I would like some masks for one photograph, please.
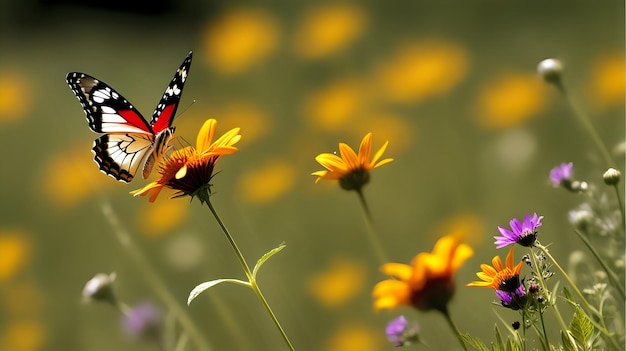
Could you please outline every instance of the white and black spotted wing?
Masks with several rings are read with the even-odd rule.
[[[190,67],[192,58],[192,52],[190,52],[177,71],[157,106],[149,123],[144,118],[122,95],[105,83],[93,77],[83,73],[73,72],[67,74],[66,81],[82,105],[91,131],[105,134],[95,140],[92,150],[95,156],[94,160],[99,166],[100,170],[120,181],[131,182],[139,168],[143,165],[143,177],[147,178],[156,162],[167,150],[175,129],[172,123]]]

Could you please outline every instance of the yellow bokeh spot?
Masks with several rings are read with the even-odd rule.
[[[325,270],[316,274],[309,279],[307,284],[309,293],[313,296],[323,305],[329,307],[334,307],[343,304],[358,294],[362,290],[366,275],[365,269],[362,264],[345,258],[335,258]]]
[[[520,124],[526,120],[537,115],[545,106],[546,86],[535,74],[526,74],[508,73],[495,78],[488,82],[480,92],[477,101],[477,121],[483,127],[493,129],[509,128]]]
[[[591,75],[591,81],[590,85],[593,100],[597,107],[602,108],[618,105],[623,107],[626,93],[626,59],[623,52],[606,54],[596,59],[593,65]]]
[[[50,200],[54,203],[56,207],[70,207],[78,204],[86,198],[99,192],[104,191],[117,182],[112,178],[106,176],[99,171],[97,164],[94,163],[93,156],[89,151],[88,144],[81,144],[61,151],[54,155],[48,160],[47,165],[43,173],[43,182],[44,192]]]
[[[359,113],[364,102],[365,96],[362,85],[356,79],[344,79],[335,82],[310,95],[305,102],[304,109],[304,113],[311,122],[311,123],[324,130],[329,131],[336,131],[346,124]]]
[[[270,120],[267,114],[259,107],[250,102],[242,101],[236,101],[220,108],[216,116],[219,116],[220,128],[225,128],[222,130],[230,130],[231,128],[240,127],[245,136],[242,140],[243,143],[250,143],[261,138],[267,134],[271,126]]]
[[[295,36],[295,49],[297,54],[301,57],[307,59],[317,59],[325,57],[342,49],[362,35],[366,26],[367,19],[364,10],[354,4],[342,3],[329,3],[312,10],[306,14]]]
[[[381,145],[385,141],[389,141],[388,152],[392,153],[406,150],[416,142],[417,134],[413,126],[407,123],[406,119],[392,113],[383,111],[372,113],[363,118],[360,124],[361,131],[355,133],[355,137],[361,136],[370,131],[374,133],[376,139]]]
[[[28,107],[28,103],[32,97],[26,84],[29,79],[26,77],[13,70],[4,69],[0,71],[0,121],[7,122],[17,120],[25,116]]]
[[[216,70],[224,74],[235,74],[240,73],[247,69],[253,64],[274,51],[277,46],[279,38],[279,27],[277,22],[271,14],[261,9],[244,8],[230,10],[222,14],[209,24],[204,31],[203,43],[207,61]]]
[[[187,215],[189,207],[188,201],[177,199],[165,199],[162,201],[156,201],[153,203],[145,203],[138,216],[138,223],[141,233],[149,237],[157,237],[169,233],[184,221]]]
[[[426,41],[424,42],[411,42],[401,45],[390,60],[378,67],[375,83],[381,95],[392,102],[413,103],[448,92],[462,80],[466,75],[468,63],[468,55],[464,48],[457,44],[439,41]]]
[[[25,232],[19,229],[7,229],[0,231],[0,282],[8,280],[12,277],[21,269],[25,266],[30,256],[32,248],[31,241]]]
[[[441,237],[447,235],[453,235],[458,236],[459,240],[473,246],[479,245],[483,239],[487,238],[491,239],[493,235],[490,236],[485,230],[485,226],[483,220],[475,214],[467,212],[460,213],[445,220],[436,227],[434,231],[435,237]]]
[[[243,175],[239,181],[238,187],[241,198],[250,203],[267,203],[276,199],[288,191],[294,186],[296,173],[291,163],[281,160],[273,160]]]
[[[17,318],[32,318],[41,315],[44,301],[44,297],[41,289],[38,289],[34,282],[29,280],[15,282],[4,286],[0,295],[3,309],[8,317]]]
[[[331,336],[327,343],[325,350],[331,351],[335,351],[339,350],[344,351],[377,351],[382,349],[381,340],[381,331],[364,325],[360,325],[356,322],[348,325],[340,326]]]
[[[21,321],[8,324],[0,335],[0,350],[15,351],[32,351],[41,349],[45,338],[43,326],[38,321]]]

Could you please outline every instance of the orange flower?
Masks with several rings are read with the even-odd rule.
[[[410,265],[395,263],[388,263],[382,266],[382,271],[386,274],[397,278],[382,281],[375,285],[373,292],[374,306],[376,310],[394,308],[400,305],[412,306],[421,310],[435,309],[443,313],[447,313],[447,304],[454,294],[454,285],[453,278],[454,274],[467,259],[473,255],[473,249],[465,244],[461,244],[455,236],[450,235],[440,238],[436,243],[432,253],[424,252],[417,255]]]
[[[322,153],[314,159],[328,170],[317,171],[311,174],[317,176],[316,183],[321,179],[334,180],[339,180],[340,186],[346,190],[360,190],[362,186],[369,182],[369,172],[375,169],[394,160],[390,157],[379,161],[388,144],[388,141],[379,149],[370,162],[372,133],[369,133],[362,139],[359,150],[358,155],[347,144],[339,143],[340,157],[335,154],[327,153]]]
[[[213,142],[217,121],[209,118],[203,125],[197,136],[196,148],[189,146],[175,151],[168,157],[163,160],[159,171],[161,177],[143,188],[130,192],[135,196],[143,196],[150,195],[149,201],[154,202],[162,189],[167,187],[178,191],[172,197],[188,195],[193,197],[197,195],[202,202],[207,201],[210,194],[210,181],[213,176],[213,172],[215,165],[222,155],[235,153],[238,149],[234,146],[242,137],[238,133],[241,128],[233,128],[218,139]]]
[[[483,281],[475,281],[467,284],[466,286],[481,287],[490,287],[494,289],[509,292],[514,292],[521,284],[519,277],[524,262],[522,260],[514,267],[514,246],[512,246],[506,258],[506,267],[503,267],[502,262],[499,256],[495,256],[492,260],[492,266],[485,264],[480,265],[482,272],[476,273],[477,277]]]

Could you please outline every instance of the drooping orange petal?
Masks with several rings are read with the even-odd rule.
[[[387,275],[392,276],[404,281],[408,280],[411,276],[412,272],[412,267],[408,265],[399,263],[385,263],[381,268],[382,272]]]
[[[494,277],[497,273],[496,269],[493,268],[493,267],[486,264],[481,264],[480,267],[483,273],[491,277]]]
[[[341,173],[341,177],[348,171],[348,167],[343,159],[336,155],[328,153],[324,153],[316,156],[315,160],[321,165],[326,168],[331,172],[337,173]]]
[[[157,182],[152,182],[140,189],[133,191],[130,192],[131,195],[136,196],[143,196],[150,195],[149,200],[149,202],[154,202],[165,185]]]

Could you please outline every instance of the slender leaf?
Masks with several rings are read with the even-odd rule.
[[[490,351],[487,347],[480,339],[472,337],[470,334],[466,333],[461,333],[461,338],[462,336],[463,341],[478,351]]]
[[[253,269],[252,275],[255,279],[257,274],[257,273],[261,266],[270,258],[274,255],[279,252],[286,247],[286,243],[281,243],[279,246],[264,254],[257,262],[254,268]]]
[[[192,301],[200,294],[206,290],[214,286],[224,282],[227,282],[250,287],[250,283],[236,279],[218,279],[206,282],[205,282],[198,285],[191,291],[187,301],[188,307]]]

